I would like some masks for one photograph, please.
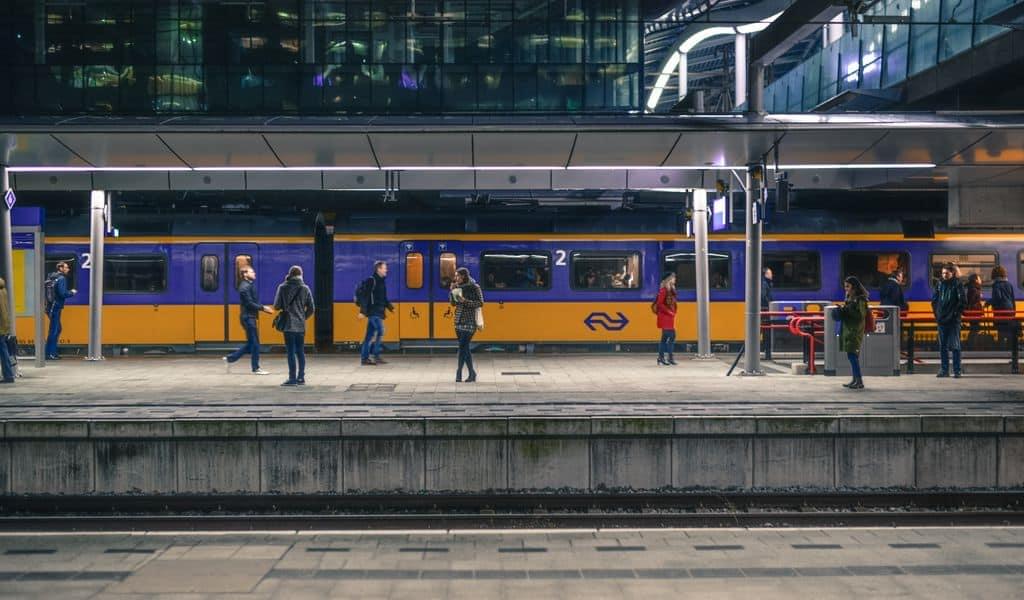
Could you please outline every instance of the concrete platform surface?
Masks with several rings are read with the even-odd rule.
[[[1024,529],[999,527],[918,529],[548,530],[328,533],[251,533],[17,534],[0,535],[0,598],[309,598],[414,599],[427,598],[639,598],[650,600],[689,597],[744,598],[1019,598],[1024,584]]]
[[[867,390],[851,391],[840,387],[846,378],[789,374],[780,366],[766,362],[766,377],[725,376],[732,356],[706,361],[681,359],[678,367],[658,367],[652,355],[537,355],[480,353],[477,357],[479,382],[454,383],[455,356],[395,356],[379,367],[361,366],[355,355],[309,355],[306,387],[280,388],[287,371],[283,355],[267,355],[262,364],[272,375],[251,375],[246,358],[234,365],[230,374],[218,356],[176,356],[111,358],[98,364],[70,358],[37,369],[25,364],[23,377],[14,385],[0,387],[0,419],[97,419],[417,417],[533,416],[867,415],[933,415],[967,414],[1024,415],[1024,376],[1004,374],[969,374],[961,379],[938,379],[932,374],[866,378]]]

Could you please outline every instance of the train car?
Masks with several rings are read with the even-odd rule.
[[[246,334],[239,323],[238,287],[240,267],[251,265],[257,270],[257,285],[261,301],[271,305],[277,287],[291,265],[302,265],[308,285],[316,286],[312,239],[265,235],[248,237],[208,236],[134,237],[112,238],[104,245],[104,298],[102,344],[118,347],[141,347],[188,351],[203,347],[220,348],[243,342]],[[52,272],[60,260],[70,264],[69,287],[77,289],[77,294],[68,300],[62,318],[63,329],[60,344],[66,346],[85,346],[88,342],[89,273],[93,266],[88,237],[47,237],[46,242],[46,272]],[[283,345],[283,336],[271,326],[271,315],[260,314],[261,343]],[[20,343],[31,344],[35,317],[20,316],[17,322]],[[307,327],[307,343],[313,343],[314,326]]]
[[[376,259],[389,262],[389,295],[397,310],[386,320],[385,342],[413,344],[428,340],[455,339],[447,290],[457,266],[467,266],[484,290],[486,327],[474,341],[499,343],[606,344],[649,342],[656,338],[655,320],[650,307],[663,272],[676,272],[681,301],[677,326],[679,341],[696,339],[695,258],[692,241],[676,235],[521,235],[467,234],[448,236],[369,235],[335,235],[335,278],[334,342],[353,345],[362,340],[365,322],[359,319],[351,294],[358,282],[369,275]],[[762,263],[774,271],[774,299],[781,301],[829,301],[842,299],[842,279],[851,274],[861,278],[877,302],[878,290],[890,272],[898,268],[907,274],[906,295],[913,311],[930,311],[931,289],[941,264],[950,261],[960,265],[964,276],[977,272],[988,290],[992,268],[1001,263],[1011,275],[1019,298],[1024,297],[1020,274],[1024,236],[968,233],[937,234],[934,239],[907,239],[899,234],[807,234],[765,235]],[[712,339],[717,342],[740,342],[743,338],[745,240],[736,234],[712,235],[709,246]]]

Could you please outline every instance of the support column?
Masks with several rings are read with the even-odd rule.
[[[10,328],[11,335],[16,335],[16,322],[14,306],[13,257],[13,242],[11,212],[4,201],[0,211],[0,251],[0,269],[8,290],[8,306],[11,323]],[[0,198],[10,189],[9,174],[6,166],[0,164]]]
[[[710,314],[708,252],[708,225],[707,190],[697,189],[693,191],[693,207],[692,216],[695,239],[697,315],[698,348],[697,355],[698,359],[712,358],[710,342]]]
[[[747,93],[748,100],[746,113],[751,116],[759,117],[764,114],[764,75],[765,67],[761,64],[749,64]]]
[[[103,360],[101,344],[102,338],[103,280],[105,229],[106,192],[102,190],[92,190],[90,201],[90,220],[91,224],[90,245],[90,262],[89,339],[87,360],[94,361]]]
[[[678,91],[677,100],[680,101],[684,99],[688,92],[688,60],[687,53],[684,52],[680,52],[678,71]]]
[[[734,106],[739,106],[747,101],[747,76],[748,71],[747,52],[747,44],[748,40],[747,35],[737,33],[734,39],[734,87],[735,91]]]
[[[745,348],[744,375],[763,375],[760,366],[760,306],[761,284],[761,241],[762,225],[757,210],[762,185],[760,165],[749,165],[746,176],[745,276]],[[752,174],[756,167],[758,174]]]
[[[300,14],[300,25],[302,33],[302,49],[303,63],[308,64],[314,64],[316,55],[315,42],[315,21],[316,17],[315,8],[315,0],[304,0],[302,12]]]

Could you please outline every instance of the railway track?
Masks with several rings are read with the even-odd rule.
[[[737,494],[604,494],[560,496],[556,495],[477,495],[363,496],[350,498],[335,496],[259,496],[15,497],[0,499],[0,531],[311,531],[322,530],[443,529],[736,527],[945,526],[995,526],[1024,525],[1024,492],[921,493],[917,492],[862,494],[741,493]]]

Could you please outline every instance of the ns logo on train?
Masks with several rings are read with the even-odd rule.
[[[613,318],[607,312],[592,312],[583,321],[588,328],[593,331],[597,331],[596,324],[608,331],[620,331],[628,325],[629,321],[625,315],[621,312],[616,312],[618,319]]]

